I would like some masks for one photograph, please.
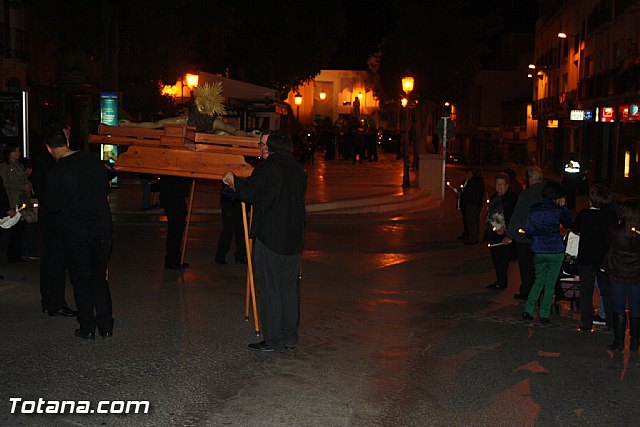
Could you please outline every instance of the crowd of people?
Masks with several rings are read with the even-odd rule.
[[[575,187],[568,190],[559,182],[545,181],[541,168],[531,167],[527,169],[526,186],[520,183],[515,172],[509,169],[495,175],[495,191],[487,201],[483,241],[488,245],[497,280],[486,287],[492,290],[505,290],[508,286],[508,272],[510,261],[517,258],[521,285],[514,298],[525,301],[521,316],[525,322],[533,322],[536,306],[541,327],[549,324],[553,302],[564,298],[560,279],[566,259],[566,235],[570,232],[578,236],[577,270],[580,286],[579,306],[580,310],[579,332],[592,332],[594,323],[604,322],[604,328],[614,332],[614,340],[609,349],[623,351],[628,319],[631,351],[637,351],[640,343],[640,214],[640,199],[627,199],[620,206],[608,187],[600,181],[589,186],[588,207],[575,212]],[[478,244],[484,186],[480,168],[476,167],[470,169],[457,190],[464,232],[459,238],[468,244]],[[600,306],[598,314],[594,313],[594,289],[598,290]],[[630,313],[627,320],[627,305]]]

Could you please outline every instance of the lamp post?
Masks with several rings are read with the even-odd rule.
[[[409,113],[408,111],[409,97],[414,85],[414,78],[411,76],[406,76],[402,78],[402,88],[406,95],[402,103],[404,110],[403,137],[403,163],[404,163],[402,187],[406,188],[410,187],[409,156],[408,149],[409,151]]]
[[[194,88],[198,86],[199,80],[199,76],[200,75],[187,73],[185,77],[186,82],[190,92],[190,100],[193,101],[194,97],[194,91],[193,93]]]
[[[299,126],[299,109],[302,102],[303,97],[299,93],[295,93],[297,94],[294,97],[294,102],[296,106],[296,122],[298,128]]]

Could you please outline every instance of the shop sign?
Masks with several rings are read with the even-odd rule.
[[[570,113],[570,120],[575,121],[593,121],[594,119],[594,114],[593,110],[571,110]]]
[[[619,121],[640,121],[640,104],[632,104],[628,105],[618,106],[618,113]]]
[[[615,108],[613,107],[599,107],[596,111],[596,120],[600,122],[615,122]]]

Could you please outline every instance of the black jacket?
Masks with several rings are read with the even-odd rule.
[[[610,275],[625,279],[630,279],[636,282],[640,282],[640,236],[630,230],[630,226],[626,226],[623,224],[610,226],[608,235],[609,239],[609,248],[604,263]]]
[[[487,209],[487,218],[484,236],[484,241],[491,243],[499,243],[506,235],[506,228],[510,221],[518,198],[517,195],[510,190],[508,190],[501,196],[495,193],[491,196],[488,208]],[[505,227],[505,234],[499,234],[493,230],[492,216],[498,215],[500,220],[504,221]]]
[[[269,155],[266,160],[257,166],[250,177],[245,180],[234,177],[235,187],[237,198],[253,205],[253,223],[251,229],[251,237],[257,238],[266,246],[278,254],[287,255],[297,254],[302,251],[304,236],[305,202],[304,197],[307,181],[306,175],[301,165],[295,160],[290,152],[274,152]]]
[[[578,255],[578,264],[585,265],[601,265],[608,248],[607,241],[607,235],[609,226],[616,223],[617,219],[615,213],[612,209],[583,209],[578,214],[570,230],[580,236]]]
[[[476,206],[482,206],[484,201],[484,195],[485,187],[484,180],[480,177],[471,177],[464,188],[461,197],[461,207]]]

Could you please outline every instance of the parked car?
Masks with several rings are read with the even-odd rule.
[[[380,147],[384,152],[391,153],[398,153],[401,142],[401,135],[399,132],[390,130],[384,130],[378,133],[378,143]]]
[[[462,154],[453,152],[447,152],[447,154],[446,163],[455,164],[465,164],[467,163],[465,158]]]

